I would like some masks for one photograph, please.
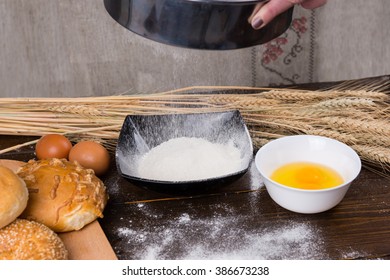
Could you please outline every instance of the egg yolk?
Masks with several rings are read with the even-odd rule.
[[[337,186],[343,183],[342,177],[333,169],[323,165],[315,163],[301,162],[296,162],[284,165],[274,171],[270,178],[275,181],[283,185],[296,188],[314,190],[330,188]]]

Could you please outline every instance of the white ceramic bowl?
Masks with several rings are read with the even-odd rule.
[[[260,148],[255,157],[255,164],[259,172],[269,194],[276,203],[288,210],[300,213],[319,213],[330,209],[337,205],[344,197],[351,183],[358,175],[361,169],[361,160],[355,151],[347,145],[336,140],[325,137],[310,135],[296,135],[283,137],[272,141]],[[317,190],[309,190],[294,188],[282,185],[270,179],[270,177],[274,170],[285,164],[295,162],[302,162],[302,161],[322,164],[332,168],[336,171],[343,177],[344,183],[333,188]]]

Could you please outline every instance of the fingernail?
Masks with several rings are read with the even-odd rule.
[[[263,23],[264,23],[262,19],[259,16],[258,18],[254,18],[252,22],[252,27],[255,29],[260,29],[258,28],[262,27]]]

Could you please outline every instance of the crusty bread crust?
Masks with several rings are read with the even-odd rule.
[[[25,181],[30,194],[29,200],[26,208],[21,217],[42,223],[51,229],[56,232],[65,232],[80,229],[99,217],[103,217],[103,212],[108,198],[105,187],[102,181],[94,174],[93,170],[83,168],[76,162],[70,162],[64,159],[54,159],[36,160],[31,160],[19,170],[17,174]]]
[[[25,182],[18,176],[12,171],[6,167],[0,166],[0,229],[6,226],[15,220],[25,209],[27,205],[28,197],[28,191]]]
[[[42,224],[36,222],[23,219],[17,219],[7,226],[0,230],[0,260],[64,260],[68,259],[68,252],[59,236],[47,227]]]

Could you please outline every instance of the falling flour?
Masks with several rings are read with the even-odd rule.
[[[138,167],[138,171],[139,177],[147,179],[166,181],[185,181],[200,180],[228,175],[239,171],[243,169],[243,162],[240,151],[236,148],[232,142],[226,144],[212,143],[202,138],[186,137],[181,137],[168,140],[153,148],[140,159]]]

